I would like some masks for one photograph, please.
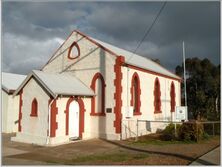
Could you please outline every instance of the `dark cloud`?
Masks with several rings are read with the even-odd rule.
[[[73,29],[78,29],[96,38],[128,50],[133,51],[136,47],[143,36],[146,30],[151,24],[156,15],[164,2],[3,2],[2,11],[3,39],[3,69],[8,71],[26,73],[35,68],[39,68],[46,62],[53,52],[59,45],[58,41],[64,40],[70,34]],[[149,35],[136,53],[152,58],[158,58],[165,67],[172,70],[182,61],[182,41],[185,40],[187,57],[194,57],[207,58],[217,65],[220,61],[220,2],[167,2],[165,7]]]
[[[55,50],[60,46],[62,42],[61,39],[57,38],[53,38],[48,40],[43,41],[33,40],[29,38],[25,37],[17,36],[13,34],[5,33],[3,36],[3,55],[2,59],[3,63],[3,71],[25,74],[29,73],[32,70],[36,69],[40,69],[44,63],[48,60],[50,56],[53,52]]]

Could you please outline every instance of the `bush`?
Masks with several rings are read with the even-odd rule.
[[[180,125],[176,125],[176,135],[175,132],[175,125],[171,123],[170,124],[166,126],[164,130],[162,132],[161,139],[167,141],[173,140],[177,139],[177,135],[180,128]]]
[[[178,136],[180,140],[187,141],[197,141],[204,138],[204,130],[203,125],[202,123],[192,122],[184,122],[181,126],[179,130]]]
[[[209,139],[210,135],[209,137],[208,133],[204,132],[203,135],[203,139]]]

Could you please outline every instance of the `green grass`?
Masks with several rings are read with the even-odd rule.
[[[140,139],[137,141],[131,141],[130,140],[129,145],[136,145],[140,146],[151,145],[160,145],[160,146],[172,144],[197,144],[197,142],[193,141],[178,141],[174,140],[170,141],[166,141],[155,139]],[[218,135],[214,135],[216,136],[209,136],[206,138],[198,141],[199,144],[199,142],[201,143],[209,141],[207,140],[217,139],[221,137]]]
[[[44,162],[51,164],[58,164],[58,162],[53,160],[47,160]]]
[[[90,155],[78,157],[73,158],[70,164],[74,164],[85,163],[92,164],[96,162],[122,162],[130,160],[134,160],[143,159],[148,157],[148,154],[142,153],[134,153],[121,152],[117,153],[107,154]]]

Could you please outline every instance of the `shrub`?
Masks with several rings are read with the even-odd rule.
[[[209,139],[210,135],[209,137],[208,133],[204,132],[203,135],[203,139]]]
[[[170,124],[166,126],[164,130],[162,132],[161,139],[167,141],[171,140],[175,140],[177,138],[178,130],[180,129],[180,125],[176,125],[176,135],[175,132],[175,125],[171,123]]]
[[[197,140],[203,139],[204,135],[204,130],[203,125],[202,123],[194,122],[184,122],[181,126],[179,130],[178,136],[180,140],[189,141],[199,141]]]

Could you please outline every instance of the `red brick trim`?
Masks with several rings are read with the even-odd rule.
[[[170,95],[171,99],[170,104],[171,102],[171,112],[175,112],[175,108],[176,104],[175,97],[176,96],[175,91],[175,86],[173,80],[171,83]]]
[[[82,36],[96,45],[106,51],[112,55],[116,56],[120,56],[119,55],[110,50],[99,43],[92,39],[88,37],[88,36],[81,32],[77,30],[72,31],[75,32],[81,35]]]
[[[116,59],[115,65],[114,66],[115,78],[114,83],[115,87],[115,91],[114,95],[115,103],[114,111],[115,115],[115,119],[114,123],[115,131],[117,134],[121,133],[121,125],[122,115],[121,111],[122,105],[122,101],[121,97],[122,93],[122,74],[123,76],[121,69],[121,64],[122,66],[125,61],[125,58],[122,56],[118,56]]]
[[[131,88],[130,90],[131,94],[131,98],[130,105],[134,107],[133,105],[134,99],[135,97],[136,99],[136,103],[135,110],[133,114],[136,115],[141,115],[142,113],[140,112],[141,102],[140,98],[141,94],[140,83],[140,79],[138,74],[136,73],[138,72],[135,72],[132,77],[131,84]],[[136,79],[136,81],[137,87],[135,88],[137,93],[136,94],[135,96],[134,93],[134,83]]]
[[[50,137],[55,137],[56,135],[56,130],[58,127],[58,123],[56,121],[56,117],[58,113],[58,108],[56,107],[57,101],[57,99],[50,98],[48,103],[51,104],[49,103],[53,100],[52,104],[51,105],[51,109],[50,113],[51,111],[51,115],[50,122],[51,122],[50,129]]]
[[[117,57],[120,56],[102,45],[89,37],[85,34],[77,30],[74,30],[68,37],[60,47],[55,51],[53,55],[48,61],[41,69],[45,69],[43,68],[49,63],[56,53],[64,44],[70,37],[73,33],[74,32],[78,33],[79,34],[96,45],[102,49],[106,51],[112,55]],[[128,66],[135,69],[147,72],[151,74],[162,76],[168,78],[179,81],[180,83],[181,81],[181,79],[176,78],[172,77],[162,74],[155,72],[145,69],[144,69],[140,67],[135,66],[127,64],[126,65]],[[173,72],[168,71],[171,73]]]
[[[126,66],[132,69],[138,70],[144,72],[155,75],[167,78],[181,82],[181,79],[176,79],[178,78],[171,77],[167,75],[166,75],[156,72],[149,70],[143,68],[128,64],[125,64]]]
[[[42,71],[46,65],[49,64],[52,59],[59,50],[61,47],[62,49],[62,47],[71,36],[72,35],[74,31],[71,33],[70,34],[62,44],[63,45],[59,45],[61,46],[56,50],[55,51],[47,62],[41,69]]]
[[[19,94],[19,113],[18,126],[18,131],[21,132],[22,128],[21,124],[22,116],[22,110],[23,100],[22,99],[23,89],[22,89]]]
[[[82,134],[84,131],[84,116],[85,108],[83,100],[81,98],[71,97],[70,97],[67,102],[66,106],[66,110],[64,111],[66,115],[66,135],[69,135],[69,107],[72,101],[73,102],[74,100],[78,102],[80,110],[79,117],[79,137],[82,138]]]
[[[79,57],[80,55],[80,48],[78,44],[76,44],[78,43],[74,41],[70,47],[69,46],[68,54],[68,58],[72,60],[73,59],[75,59]],[[74,58],[71,54],[71,50],[72,52],[73,47],[76,47],[78,52],[78,55],[74,55],[76,56]]]
[[[97,79],[100,79],[102,84],[102,96],[101,109],[103,110],[99,111],[95,111],[95,108],[96,98],[94,95],[91,99],[91,111],[90,115],[93,116],[105,116],[105,88],[106,84],[105,86],[105,81],[101,73],[99,73],[99,72],[95,74],[92,80],[91,85],[92,86],[90,86],[93,91],[95,92],[96,84]]]
[[[30,116],[33,117],[37,117],[38,115],[38,103],[35,97],[32,102],[31,108],[31,112]]]
[[[154,114],[160,113],[162,112],[161,109],[161,96],[160,83],[158,77],[156,77],[154,84]]]

